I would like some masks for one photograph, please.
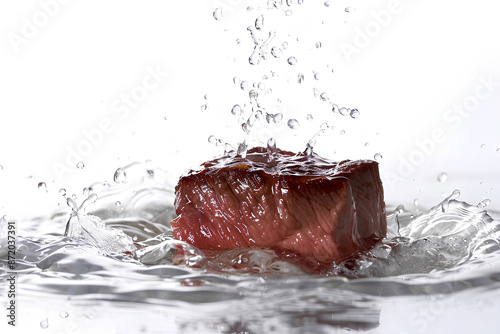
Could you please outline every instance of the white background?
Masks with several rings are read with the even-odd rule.
[[[460,189],[464,200],[474,203],[490,197],[492,208],[498,208],[500,145],[498,132],[500,96],[499,86],[489,92],[481,87],[480,77],[500,83],[500,50],[496,32],[500,31],[495,6],[487,1],[439,2],[423,1],[331,1],[329,8],[321,2],[291,3],[292,15],[288,17],[283,10],[266,11],[264,2],[228,1],[149,1],[142,3],[135,1],[47,1],[2,2],[0,16],[2,41],[0,45],[0,162],[1,208],[9,210],[36,193],[38,182],[46,182],[49,193],[56,193],[62,187],[75,194],[94,181],[111,180],[115,169],[130,162],[149,159],[172,172],[173,182],[185,170],[221,153],[221,148],[209,143],[207,137],[213,135],[233,144],[243,137],[237,119],[229,113],[234,104],[247,102],[248,90],[243,92],[233,85],[233,76],[252,83],[274,71],[289,84],[274,80],[271,101],[282,100],[280,111],[298,119],[302,127],[296,131],[283,130],[277,146],[301,151],[323,121],[336,126],[336,130],[318,139],[317,152],[332,159],[372,158],[377,152],[382,155],[381,168],[388,204],[411,204],[415,198],[424,207],[436,204],[454,189]],[[287,40],[289,47],[280,59],[270,59],[255,67],[247,62],[254,46],[246,27],[252,25],[259,13],[264,13],[266,29],[278,31],[269,47]],[[164,72],[161,83],[125,115],[114,108],[124,94],[131,94],[147,75],[147,67]],[[352,122],[330,112],[327,105],[312,97],[312,87],[326,92],[337,105],[360,109],[360,117]],[[473,96],[477,88],[489,95],[463,114],[447,114],[447,110]],[[104,119],[111,123],[109,131],[90,145],[85,133],[95,133]],[[423,151],[417,143],[428,142],[435,129],[441,129],[443,141]],[[298,72],[305,73],[305,84],[300,87],[294,82]],[[223,18],[218,21],[211,15],[216,8],[222,8]],[[315,117],[314,126],[304,127],[308,113]],[[290,55],[299,59],[294,67],[285,62]],[[445,183],[438,182],[437,177],[444,171],[449,176]],[[312,79],[312,70],[322,73],[319,82]],[[344,52],[347,44],[356,48],[356,53]],[[78,158],[86,165],[82,170],[75,167]],[[317,41],[322,43],[321,49],[314,48]],[[83,152],[76,158],[69,152]],[[346,135],[337,135],[342,128]],[[254,11],[245,10],[251,4]]]

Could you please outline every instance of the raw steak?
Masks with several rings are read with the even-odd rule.
[[[378,163],[370,160],[331,162],[316,155],[310,156],[277,150],[270,154],[266,148],[255,148],[248,151],[246,157],[220,158],[205,163],[197,170],[192,170],[180,179],[175,191],[176,195],[175,205],[178,216],[171,223],[175,238],[189,243],[203,250],[222,250],[242,247],[271,248],[283,253],[294,254],[318,267],[340,262],[369,248],[386,235],[387,228],[383,190],[378,170]]]

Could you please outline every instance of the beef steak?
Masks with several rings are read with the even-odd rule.
[[[192,170],[180,178],[175,190],[176,194],[175,204],[177,216],[171,223],[175,238],[189,243],[203,250],[222,250],[243,247],[271,248],[283,252],[289,252],[318,265],[330,265],[334,262],[338,263],[360,252],[368,249],[386,235],[387,227],[382,185],[379,175],[377,162],[368,160],[332,162],[315,155],[309,157],[302,153],[298,154],[280,150],[270,152],[266,149],[257,147],[248,151],[246,157],[220,158],[205,163],[197,170]]]

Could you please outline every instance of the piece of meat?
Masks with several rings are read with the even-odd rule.
[[[246,157],[220,158],[204,163],[200,169],[190,171],[180,179],[175,191],[176,195],[175,206],[178,217],[171,222],[175,238],[189,243],[203,250],[220,250],[247,247],[270,248],[278,251],[297,255],[311,263],[317,268],[339,262],[369,248],[386,235],[387,227],[382,187],[377,162],[368,160],[332,162],[315,155],[308,157],[304,154],[299,154],[278,150],[270,154],[266,148],[254,148],[247,152]]]

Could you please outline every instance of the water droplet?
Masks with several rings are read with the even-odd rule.
[[[480,202],[477,206],[479,208],[486,208],[490,203],[491,205],[491,200],[489,199],[484,199],[484,200]]]
[[[298,128],[300,124],[299,123],[296,119],[289,119],[287,123],[289,128],[292,129],[296,129]]]
[[[456,200],[460,195],[460,191],[457,189],[455,189],[452,193],[452,194],[445,198],[443,201],[441,206],[442,212],[446,212],[447,211],[449,206],[449,202],[452,200]]]
[[[256,90],[253,90],[253,89],[249,91],[249,97],[251,102],[256,102],[256,101],[258,97],[258,92],[254,91]]]
[[[419,202],[418,199],[414,199],[413,204],[415,207],[418,207]]]
[[[238,77],[234,77],[233,79],[233,83],[237,85],[241,84],[240,83],[240,79]]]
[[[66,196],[66,189],[62,188],[59,190],[59,192],[62,196]]]
[[[248,86],[248,85],[246,81],[241,81],[240,86],[241,90],[246,90]]]
[[[285,11],[285,15],[287,16],[291,16],[293,12],[291,12],[293,11],[289,9]]]
[[[369,147],[370,145],[369,141],[368,143],[367,141],[364,145],[365,147]]]
[[[353,11],[354,10],[353,7],[349,6],[345,8],[345,12],[349,13]]]
[[[243,158],[245,158],[247,153],[248,145],[247,146],[246,141],[243,141],[243,142],[239,144],[237,151],[237,155]]]
[[[358,118],[360,113],[359,113],[358,109],[351,109],[350,114],[351,117],[355,119]]]
[[[136,235],[135,234],[132,238],[132,239],[135,243],[138,239],[138,236]]]
[[[60,317],[63,318],[67,318],[69,315],[67,312],[63,311],[60,313]]]
[[[77,168],[79,169],[83,169],[85,166],[84,162],[80,161],[77,163]]]
[[[313,116],[310,114],[307,115],[307,120],[313,120]]]
[[[442,173],[438,174],[437,179],[439,182],[443,183],[447,181],[448,177],[448,175],[444,172],[440,172]]]
[[[117,183],[122,183],[126,182],[127,176],[125,170],[121,168],[119,168],[115,171],[114,178],[114,182]]]
[[[288,42],[283,42],[282,45],[282,49],[284,50],[288,48]]]
[[[332,112],[334,112],[334,113],[339,111],[339,109],[337,105],[333,103],[332,104]]]
[[[73,198],[68,197],[66,201],[68,206],[75,212],[79,211],[78,210],[78,207],[75,201],[76,197],[75,199]],[[73,195],[73,196],[77,197],[74,195]]]
[[[322,43],[318,41],[319,42],[316,42],[315,46],[317,49],[321,48],[322,44]]]
[[[320,95],[320,99],[323,101],[327,101],[329,99],[328,94],[324,92],[325,93],[321,93]]]
[[[217,8],[213,13],[213,17],[217,20],[221,20],[222,18],[222,10],[221,8]]]
[[[292,65],[296,65],[297,61],[297,59],[296,58],[292,56],[293,57],[289,57],[287,60],[288,64],[294,66]]]
[[[217,142],[217,140],[215,136],[214,135],[210,135],[208,139],[208,142],[212,144],[216,144]]]
[[[72,194],[71,199],[73,199],[75,202],[77,199],[77,195],[76,194]]]
[[[378,161],[379,161],[383,158],[381,154],[380,153],[376,153],[374,156],[374,159]]]
[[[480,147],[482,149],[486,148],[486,145],[485,144],[481,144]]]
[[[116,201],[115,204],[115,206],[119,207],[123,204],[119,201]]]
[[[236,106],[235,104],[231,110],[231,113],[236,116],[241,116],[243,113],[243,111],[239,105],[237,104]]]
[[[330,1],[325,1],[324,4],[324,6],[329,7],[330,5]]]
[[[303,82],[304,80],[304,74],[300,73],[299,72],[297,79],[297,81],[299,84]]]
[[[43,329],[47,329],[49,326],[48,319],[45,319],[40,322],[40,327]]]
[[[318,72],[314,72],[314,79],[316,80],[320,80],[321,76],[322,75]]]
[[[271,55],[275,57],[276,58],[277,58],[281,57],[282,53],[282,52],[281,48],[280,48],[276,46],[275,46],[271,48]]]
[[[347,108],[343,107],[342,107],[339,109],[339,113],[343,116],[347,115],[349,112],[349,110]]]
[[[264,19],[263,15],[260,15],[255,21],[255,27],[257,30],[261,30],[264,24]]]
[[[39,182],[38,185],[38,189],[42,191],[47,191],[47,186],[45,182]]]
[[[164,116],[164,120],[167,120],[168,119],[167,116]]]
[[[2,171],[3,170],[3,166],[1,164],[0,166],[0,171]]]
[[[207,110],[208,108],[208,106],[209,105],[205,104],[201,106],[201,110],[202,112]]]
[[[345,130],[341,129],[343,130],[340,130],[340,134],[343,135],[345,135]]]

